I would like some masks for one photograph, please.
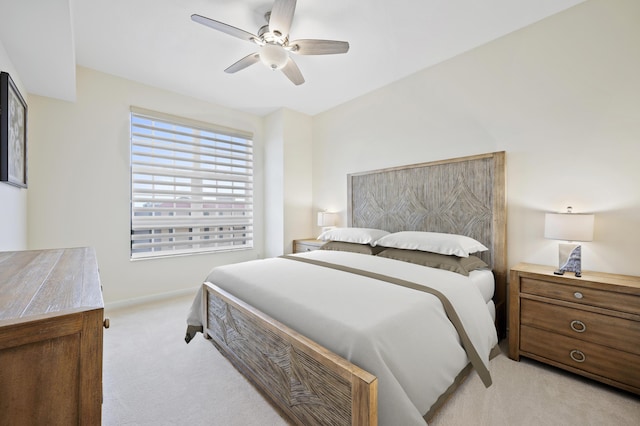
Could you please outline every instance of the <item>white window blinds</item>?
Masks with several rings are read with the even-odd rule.
[[[131,117],[131,258],[152,257],[209,251],[252,248],[253,244],[253,150],[252,135],[229,129],[222,129],[196,122],[132,108]]]

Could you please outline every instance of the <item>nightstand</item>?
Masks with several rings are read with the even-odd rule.
[[[312,251],[319,249],[325,242],[317,239],[301,239],[293,241],[293,253],[299,253],[303,252]]]
[[[582,278],[570,273],[560,276],[553,274],[554,267],[521,263],[511,269],[509,297],[509,357],[517,361],[523,356],[573,372],[640,395],[640,277],[583,271]]]

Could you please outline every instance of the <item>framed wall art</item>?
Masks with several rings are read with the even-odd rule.
[[[1,71],[0,76],[0,181],[20,187],[27,188],[27,105],[13,81],[8,73]]]

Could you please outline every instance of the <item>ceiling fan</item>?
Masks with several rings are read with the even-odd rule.
[[[346,53],[349,49],[349,42],[340,41],[309,39],[289,40],[289,32],[296,6],[296,0],[275,0],[271,11],[264,14],[268,24],[261,27],[256,35],[224,23],[196,14],[191,15],[191,19],[196,22],[238,38],[252,42],[259,46],[259,51],[246,56],[227,68],[225,73],[233,73],[242,70],[255,63],[261,61],[272,70],[281,70],[291,82],[297,85],[304,83],[304,78],[294,60],[290,57],[289,52],[301,55],[317,55]]]

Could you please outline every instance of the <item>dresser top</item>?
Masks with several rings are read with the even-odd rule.
[[[625,292],[629,292],[633,294],[640,294],[640,276],[635,276],[589,271],[582,271],[582,276],[577,278],[573,272],[566,272],[562,275],[555,275],[553,272],[558,269],[552,266],[524,263],[520,263],[511,268],[513,271],[517,271],[522,275],[532,274],[545,276],[550,280],[558,283],[579,285],[579,284],[609,287],[623,287],[627,289]]]
[[[0,323],[7,321],[12,322],[35,316],[40,316],[104,308],[95,250],[91,248],[70,248],[64,249],[0,252]]]

